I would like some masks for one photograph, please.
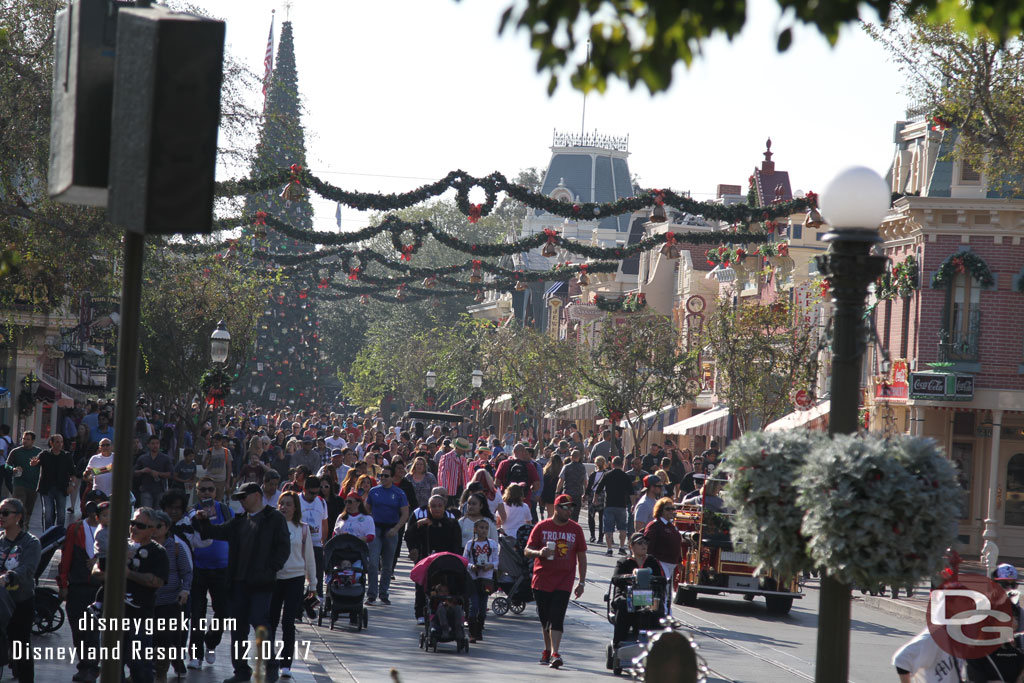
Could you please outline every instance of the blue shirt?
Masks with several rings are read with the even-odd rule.
[[[91,432],[90,437],[91,441],[97,443],[104,438],[110,439],[113,445],[114,437],[114,431],[112,427],[108,425],[108,427],[104,430],[99,429],[98,427]]]
[[[399,487],[394,485],[386,488],[382,484],[370,489],[367,498],[372,510],[372,516],[376,524],[393,525],[398,523],[401,513],[400,508],[409,506],[407,497]]]

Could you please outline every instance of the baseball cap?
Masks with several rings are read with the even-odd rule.
[[[356,491],[350,491],[346,497],[346,500],[351,499],[355,499],[361,501],[363,500],[361,495]]]
[[[1019,577],[1017,569],[1011,564],[1004,563],[997,566],[994,578],[997,581],[1017,581]]]
[[[661,478],[654,474],[644,477],[643,483],[645,487],[649,488],[649,487],[662,484]]]
[[[331,456],[339,456],[343,455],[343,450],[339,448],[336,448],[331,451]]]
[[[640,532],[635,532],[630,536],[629,541],[630,546],[639,542],[648,542],[644,534]]]
[[[564,505],[568,505],[575,506],[575,502],[573,501],[572,497],[566,494],[561,494],[556,497],[553,504],[557,507]]]
[[[262,490],[258,484],[252,482],[241,485],[232,495],[232,500],[240,500],[253,493],[262,493]]]

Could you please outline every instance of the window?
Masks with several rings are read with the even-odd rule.
[[[968,273],[961,273],[956,275],[950,288],[945,326],[941,333],[940,348],[945,361],[977,361],[978,339],[980,324],[980,308],[979,303],[981,287]]]
[[[981,176],[980,172],[974,169],[968,161],[962,161],[960,167],[960,180],[961,184],[975,184],[980,183]]]
[[[899,358],[907,359],[908,347],[910,324],[911,302],[909,297],[903,298],[902,331],[900,341],[900,351]]]
[[[791,227],[791,238],[794,240],[798,240],[802,239],[803,224],[799,223],[793,223]]]
[[[1017,453],[1011,457],[1007,465],[1006,478],[1006,498],[1004,524],[1015,526],[1024,526],[1024,453]]]

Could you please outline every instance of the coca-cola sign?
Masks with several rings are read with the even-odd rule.
[[[937,373],[910,373],[910,398],[932,400],[972,400],[974,395],[974,377],[970,375],[960,375]]]

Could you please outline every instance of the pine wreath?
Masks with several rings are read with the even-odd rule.
[[[215,406],[223,406],[225,397],[229,395],[233,379],[229,373],[222,367],[213,367],[204,372],[200,379],[200,387],[208,403]]]
[[[878,278],[875,291],[876,297],[879,301],[893,299],[898,297],[905,298],[918,289],[919,285],[918,265],[915,257],[911,253],[905,260],[893,267],[892,271],[888,271]]]
[[[950,287],[957,274],[967,272],[985,289],[991,288],[995,282],[994,277],[984,260],[972,252],[968,251],[962,251],[952,255],[946,259],[932,278],[932,288]]]

